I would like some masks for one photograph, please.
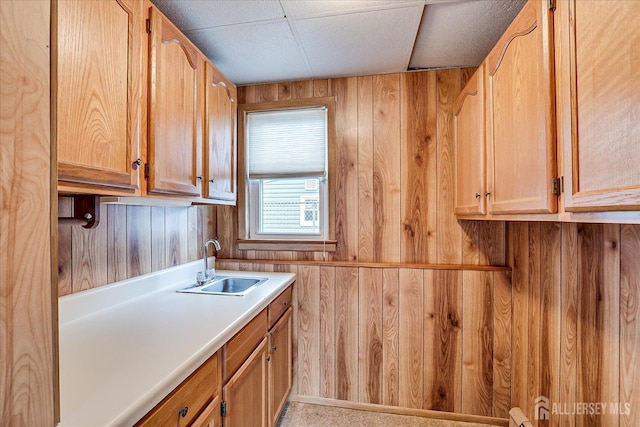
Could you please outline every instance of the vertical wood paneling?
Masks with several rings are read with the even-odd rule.
[[[624,427],[639,426],[640,422],[640,391],[637,386],[640,382],[640,264],[639,260],[640,254],[640,225],[622,225],[621,231],[620,280],[620,402],[627,405],[630,411],[626,413],[627,406],[623,406],[623,414],[620,420],[620,425]]]
[[[309,98],[313,97],[313,80],[308,80],[306,81],[302,81],[279,83],[278,86],[278,100],[287,100],[305,98]]]
[[[478,246],[478,264],[483,265],[506,265],[505,250],[505,237],[506,223],[503,221],[473,221],[476,222],[479,230],[477,246]]]
[[[463,276],[463,320],[462,331],[463,355],[461,376],[462,384],[462,412],[482,415],[491,416],[493,411],[493,316],[493,272],[464,271]]]
[[[298,295],[298,393],[308,396],[319,396],[320,384],[320,290],[320,268],[316,266],[299,266],[297,283]]]
[[[108,208],[107,239],[107,263],[108,267],[107,272],[107,279],[109,283],[123,280],[130,277],[127,272],[127,251],[128,247],[127,230],[127,213],[126,206],[118,205],[103,205],[102,209]]]
[[[313,80],[313,96],[316,97],[323,97],[330,96],[330,87],[329,80],[325,79],[321,79],[323,80]]]
[[[529,344],[528,340],[529,314],[528,298],[529,294],[529,228],[528,223],[510,223],[509,233],[512,238],[513,251],[513,259],[510,264],[514,266],[512,278],[513,317],[512,326],[512,362],[514,377],[512,384],[512,406],[518,406],[528,414],[527,388],[528,358]]]
[[[564,223],[562,228],[561,263],[562,274],[561,319],[560,375],[562,379],[560,389],[560,401],[572,407],[576,403],[577,387],[577,374],[578,296],[578,237],[577,224]],[[574,414],[560,414],[560,425],[572,427],[576,425]]]
[[[394,268],[383,269],[382,277],[383,281],[383,304],[382,308],[383,326],[383,351],[382,372],[383,378],[382,403],[386,405],[399,405],[399,313],[399,270]]]
[[[524,302],[528,307],[528,314],[524,331],[528,335],[527,340],[528,344],[523,357],[526,353],[526,362],[529,372],[527,376],[525,399],[528,405],[532,406],[536,398],[541,395],[540,391],[540,371],[541,367],[540,342],[541,309],[540,298],[541,287],[540,272],[540,256],[541,236],[540,232],[541,228],[539,223],[530,223],[528,226],[529,230],[528,235],[528,247],[529,257],[527,294],[523,294]]]
[[[167,267],[175,266],[187,262],[187,257],[188,253],[187,246],[188,237],[187,210],[182,208],[165,208],[165,249],[166,263]]]
[[[398,339],[400,348],[399,357],[399,406],[413,408],[422,408],[423,402],[423,390],[424,378],[422,374],[424,361],[423,352],[424,339],[423,330],[423,294],[424,284],[423,271],[416,269],[399,269],[399,299],[398,303],[399,323]]]
[[[424,397],[424,409],[429,409],[453,412],[460,412],[462,395],[461,382],[462,347],[462,275],[460,271],[452,270],[425,270],[424,275],[425,284],[424,301],[424,382],[425,386]]]
[[[151,265],[152,271],[157,271],[167,267],[167,263],[165,239],[165,208],[159,207],[151,207]]]
[[[359,371],[359,402],[382,404],[382,378],[383,372],[381,368],[383,364],[383,315],[382,311],[383,305],[383,281],[381,269],[365,268],[359,268],[359,319],[358,323],[359,331],[359,357],[358,361]]]
[[[336,284],[335,267],[321,267],[320,270],[320,380],[320,389],[319,393],[320,397],[331,398],[335,398],[336,389],[335,382],[336,359],[335,342],[335,318],[336,296]]]
[[[373,76],[373,115],[374,159],[373,171],[374,205],[374,261],[400,261],[401,252],[400,247],[401,206],[400,187],[401,183],[400,166],[400,104],[399,93],[400,87],[398,74]]]
[[[578,401],[589,402],[619,402],[619,306],[619,295],[620,251],[619,247],[620,225],[581,224],[578,228],[578,338],[577,342],[578,354],[578,380],[577,385]],[[578,425],[609,425],[618,424],[618,417],[605,415],[588,414],[575,417]]]
[[[549,397],[551,402],[560,402],[560,345],[561,339],[560,330],[561,326],[560,322],[561,314],[560,304],[561,300],[561,265],[560,256],[561,228],[559,223],[549,223],[540,223],[540,277],[541,281],[540,292],[540,348],[539,389],[537,396],[542,395]],[[559,425],[559,417],[551,417],[549,425],[554,427]]]
[[[75,227],[72,232],[72,275],[73,279],[72,292],[76,292],[104,285],[108,283],[107,269],[107,249],[105,243],[107,240],[107,227],[104,216],[101,223],[94,229],[85,229],[81,227]]]
[[[133,277],[152,272],[152,257],[151,250],[152,246],[151,213],[151,208],[143,206],[126,206],[127,216],[127,222],[126,227],[128,239],[128,254],[127,277]]]
[[[401,259],[405,262],[411,263],[428,262],[432,254],[430,224],[430,219],[435,217],[435,204],[429,202],[434,199],[437,189],[434,185],[436,168],[436,112],[435,93],[429,91],[435,89],[435,85],[429,84],[436,76],[432,73],[403,73],[400,78],[401,152],[401,186],[402,190],[401,205],[402,218],[401,222]]]
[[[335,312],[336,318],[335,322],[336,334],[336,399],[358,401],[358,325],[358,269],[349,267],[336,267],[336,308]]]
[[[198,239],[198,207],[192,206],[187,209],[187,242],[193,242],[193,244],[189,244],[185,245],[187,249],[187,253],[186,262],[194,261],[198,258],[201,251],[197,245]]]
[[[436,71],[437,83],[437,199],[437,233],[438,263],[446,263],[457,264],[461,263],[461,253],[462,235],[454,213],[454,170],[455,172],[453,117],[452,113],[454,101],[460,90],[460,69]]]
[[[493,303],[493,416],[504,418],[508,418],[508,412],[511,408],[511,325],[512,319],[511,304],[512,300],[511,295],[511,278],[509,272],[494,272]]]
[[[345,260],[356,260],[358,256],[358,198],[354,197],[358,192],[358,78],[331,79],[331,92],[336,98],[335,128],[340,130],[335,135],[336,162],[334,165],[335,175],[335,234],[337,242],[336,251],[333,256],[338,259]]]
[[[461,220],[460,224],[462,232],[462,263],[465,264],[472,265],[479,264],[481,254],[478,245],[480,243],[479,238],[479,228],[482,222],[480,221],[471,221]]]
[[[373,126],[373,77],[358,77],[358,203],[358,237],[358,260],[364,262],[374,261],[374,241],[373,237],[374,229],[374,203],[373,199],[374,191],[373,177],[374,163]]]

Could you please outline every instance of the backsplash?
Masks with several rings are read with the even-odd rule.
[[[170,207],[160,207],[113,205],[102,205],[101,220],[97,228],[88,230],[81,227],[59,226],[58,261],[59,280],[58,285],[59,296],[73,293],[193,261],[201,257],[201,247],[205,237],[215,237],[216,223],[216,210],[214,206]],[[68,216],[72,214],[73,202],[72,197],[59,197],[59,216]]]

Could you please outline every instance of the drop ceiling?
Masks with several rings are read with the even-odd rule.
[[[478,66],[527,0],[238,0],[152,0],[203,52],[224,73],[238,85],[398,72],[419,69]]]

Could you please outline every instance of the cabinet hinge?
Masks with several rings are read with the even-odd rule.
[[[559,194],[564,191],[563,178],[564,177],[556,177],[552,179],[552,194],[557,196],[561,195]]]
[[[152,30],[152,26],[151,19],[146,19],[146,32],[150,34]]]
[[[548,0],[548,6],[549,10],[554,11],[555,11],[556,7],[556,3],[555,0]]]
[[[144,168],[145,178],[149,178],[151,173],[151,169],[150,164],[146,163]]]
[[[227,408],[227,406],[226,401],[222,401],[221,404],[221,416],[224,417],[226,416]]]

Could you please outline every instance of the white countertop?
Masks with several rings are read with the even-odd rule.
[[[288,273],[234,271],[217,271],[216,275],[228,275],[248,277],[265,277],[269,280],[242,297],[192,294],[174,292],[193,283],[202,261],[191,263],[87,291],[59,298],[59,340],[61,427],[131,426],[159,402],[275,298],[284,289],[295,280],[295,275]]]

